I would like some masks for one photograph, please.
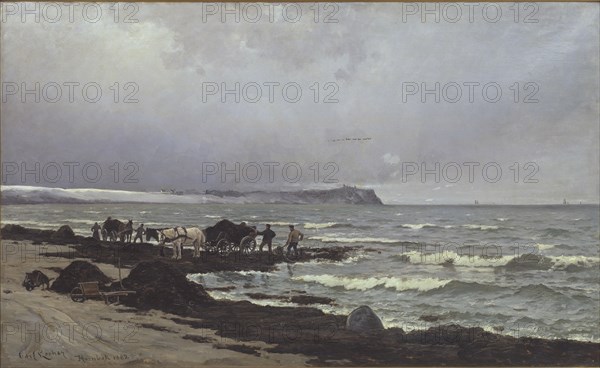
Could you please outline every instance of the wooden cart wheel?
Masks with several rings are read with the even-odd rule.
[[[221,239],[217,244],[216,248],[218,253],[222,256],[228,255],[227,254],[229,250],[229,246],[228,242],[224,239]]]
[[[80,287],[76,287],[71,291],[70,295],[71,299],[75,302],[83,302],[85,301],[85,297],[81,288]]]
[[[243,254],[249,254],[253,252],[256,248],[256,241],[254,238],[250,237],[246,237],[241,240],[240,245],[241,250]]]
[[[229,245],[229,252],[232,253],[238,252],[240,251],[240,247],[239,244],[236,244],[232,242],[230,242]]]

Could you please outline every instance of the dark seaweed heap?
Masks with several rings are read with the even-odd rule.
[[[201,285],[188,281],[184,273],[174,265],[157,260],[139,263],[122,282],[124,289],[137,292],[121,299],[123,304],[144,310],[155,309],[161,310],[166,312],[186,315],[197,307],[214,301]],[[120,283],[115,283],[112,288],[120,291]]]
[[[220,221],[213,226],[206,228],[205,231],[207,237],[207,241],[211,241],[215,240],[218,236],[220,232],[224,232],[229,240],[234,242],[238,245],[242,238],[250,234],[252,230],[249,226],[237,225],[232,222],[225,219]]]
[[[51,287],[52,290],[61,293],[69,293],[80,282],[98,281],[101,286],[110,282],[112,280],[104,274],[97,266],[86,261],[74,261],[62,271]]]

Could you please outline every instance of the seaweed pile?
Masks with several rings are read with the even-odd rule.
[[[142,262],[132,269],[128,277],[122,280],[122,284],[125,289],[137,292],[121,299],[123,304],[143,310],[156,309],[175,314],[186,315],[194,311],[195,307],[211,303],[213,300],[201,285],[188,280],[185,274],[174,265],[159,260]],[[120,290],[122,286],[118,283],[114,283],[111,289]]]
[[[63,270],[61,271],[59,277],[52,283],[51,290],[61,293],[69,293],[80,282],[85,282],[98,281],[101,287],[104,284],[110,283],[112,280],[103,273],[97,266],[86,261],[78,261],[73,262]]]
[[[218,222],[213,226],[207,227],[205,230],[207,241],[212,241],[216,240],[220,233],[223,232],[226,234],[228,239],[238,245],[242,238],[248,235],[252,232],[252,228],[248,226],[244,225],[237,225],[230,221],[225,219]]]

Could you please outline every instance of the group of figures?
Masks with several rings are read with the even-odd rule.
[[[91,229],[93,238],[100,240],[114,242],[118,240],[122,242],[132,242],[132,236],[134,231],[133,226],[133,221],[129,219],[126,223],[119,220],[108,217],[101,226],[96,222]],[[134,244],[138,239],[143,243],[143,236],[146,232],[144,228],[144,224],[141,224],[136,230],[136,235],[133,240]]]
[[[100,240],[114,242],[118,240],[125,243],[135,243],[139,239],[141,243],[145,234],[147,242],[154,239],[161,245],[160,254],[164,256],[164,245],[170,242],[173,246],[173,259],[182,259],[182,246],[194,246],[193,258],[199,258],[201,247],[207,251],[224,255],[237,252],[244,254],[248,254],[257,250],[256,236],[262,235],[262,240],[257,249],[262,252],[266,245],[270,254],[273,250],[272,242],[276,235],[270,224],[266,224],[264,231],[258,231],[256,226],[248,226],[243,221],[239,226],[246,230],[247,235],[240,240],[234,239],[225,231],[220,231],[217,237],[207,242],[207,232],[197,227],[187,227],[180,226],[157,229],[151,228],[146,228],[141,223],[135,230],[135,237],[133,237],[134,227],[131,219],[126,222],[108,217],[101,226],[96,222],[91,229],[93,238]],[[287,256],[293,250],[295,255],[298,255],[298,242],[303,240],[304,234],[289,224],[290,232],[284,247],[287,247]]]

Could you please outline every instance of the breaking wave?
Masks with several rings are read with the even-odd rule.
[[[558,228],[547,228],[543,230],[542,236],[545,237],[557,237],[569,234],[570,232],[569,230]]]
[[[510,292],[510,289],[496,285],[482,284],[475,282],[465,282],[456,280],[452,280],[431,290],[425,290],[425,295],[440,295],[438,294],[454,295],[475,294],[490,293],[497,294],[503,292]]]
[[[311,222],[303,224],[304,228],[309,229],[316,229],[333,228],[352,227],[354,226],[350,223],[338,223],[334,222],[318,223],[309,223]]]
[[[540,269],[572,272],[596,267],[600,266],[600,257],[575,256],[544,256],[537,254],[524,254],[519,256],[511,255],[497,255],[497,256],[466,254],[460,254],[453,251],[441,251],[437,253],[428,253],[416,251],[409,251],[394,255],[391,258],[405,263],[427,265],[448,265],[464,267],[505,267],[512,270],[527,270]]]
[[[368,237],[355,237],[351,238],[347,237],[323,236],[312,236],[308,238],[312,240],[317,240],[324,243],[380,243],[389,244],[400,243],[400,241],[398,240],[386,238]]]
[[[403,224],[398,226],[401,228],[405,228],[414,230],[418,230],[426,228],[449,228],[452,226],[444,226],[444,227],[429,223],[425,223],[423,224]]]
[[[503,229],[509,229],[509,228],[492,225],[471,224],[466,224],[464,225],[460,225],[464,228],[471,230],[491,231],[495,231]]]
[[[420,291],[424,291],[438,288],[450,282],[450,280],[441,280],[436,278],[414,279],[399,277],[371,277],[367,278],[347,277],[326,274],[322,275],[308,275],[293,277],[294,280],[317,283],[329,287],[341,287],[347,290],[356,290],[363,291],[379,287],[394,289],[398,291],[415,290]]]

